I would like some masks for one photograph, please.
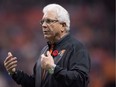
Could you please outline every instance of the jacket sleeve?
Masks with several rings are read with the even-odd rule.
[[[17,70],[12,76],[11,74],[11,76],[15,82],[23,87],[35,87],[35,80],[34,76],[30,76],[25,73],[22,71]]]
[[[35,73],[36,63],[33,69],[34,75],[30,76],[22,71],[18,70],[13,74],[11,76],[12,78],[15,82],[23,87],[35,87],[35,77],[36,71]]]
[[[87,51],[84,49],[82,49],[78,51],[76,50],[74,50],[74,51],[70,53],[70,57],[68,65],[69,65],[69,69],[65,69],[60,66],[56,66],[55,69],[54,74],[53,74],[57,81],[58,81],[64,85],[65,87],[69,86],[67,87],[87,87],[88,81],[88,75],[90,68],[90,61]]]

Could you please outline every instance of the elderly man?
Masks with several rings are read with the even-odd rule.
[[[69,32],[70,28],[70,21],[68,12],[61,6],[57,4],[50,4],[45,7],[44,6],[43,12],[44,14],[40,24],[42,25],[43,34],[45,39],[48,41],[46,46],[42,49],[41,54],[37,61],[33,70],[34,70],[34,75],[30,76],[25,73],[22,71],[16,69],[17,63],[17,58],[13,56],[11,52],[9,52],[7,57],[4,62],[4,65],[6,69],[11,76],[18,84],[22,85],[22,87],[87,87],[89,81],[89,77],[88,77],[90,69],[90,59],[86,49],[85,48],[82,44],[71,36]]]

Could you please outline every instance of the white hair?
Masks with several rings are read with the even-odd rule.
[[[52,11],[57,12],[55,13],[59,16],[58,17],[59,22],[65,22],[66,24],[66,30],[69,31],[70,29],[70,19],[69,14],[67,10],[61,6],[57,4],[50,4],[46,6],[43,8],[43,12],[45,15],[48,11]]]

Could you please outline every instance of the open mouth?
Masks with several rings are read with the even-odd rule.
[[[48,31],[43,31],[43,33],[48,33]]]
[[[44,34],[49,34],[49,31],[43,31]]]
[[[47,31],[42,31],[45,32],[49,32]]]

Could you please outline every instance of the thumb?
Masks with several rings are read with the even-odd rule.
[[[8,56],[13,56],[11,52],[8,52]]]
[[[46,56],[44,55],[43,53],[41,56],[42,58]]]
[[[47,56],[51,56],[50,52],[48,50],[47,52]]]

